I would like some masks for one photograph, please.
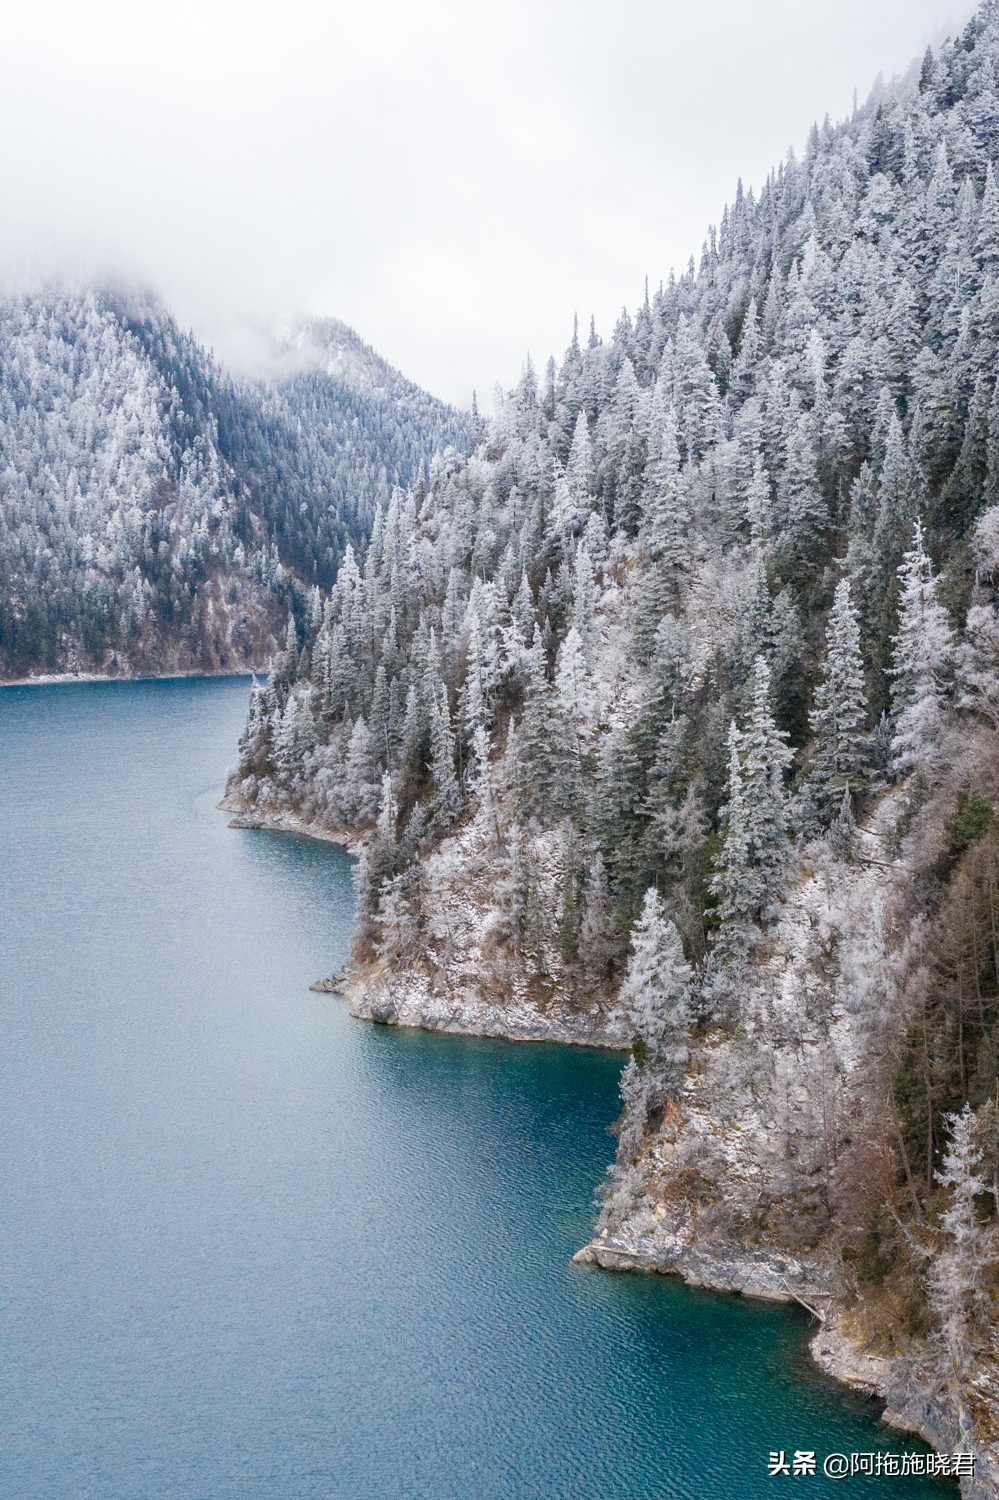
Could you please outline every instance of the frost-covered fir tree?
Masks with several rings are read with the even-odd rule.
[[[658,890],[650,887],[644,898],[641,912],[632,931],[632,950],[618,1000],[632,1021],[635,1032],[634,1054],[626,1067],[621,1086],[628,1116],[628,1128],[634,1131],[636,1119],[642,1124],[650,1109],[659,1107],[665,1097],[676,1092],[681,1084],[689,1052],[692,976],[676,927],[667,916]]]
[[[767,923],[774,917],[784,890],[790,847],[788,828],[788,801],[784,783],[784,775],[792,760],[787,733],[778,729],[771,709],[771,673],[766,661],[758,657],[751,681],[751,713],[742,741],[742,759],[746,838],[751,875],[752,913],[756,919]]]
[[[659,892],[653,887],[646,892],[641,912],[632,930],[631,954],[619,998],[633,1022],[636,1035],[641,1040],[643,1056],[653,1063],[671,1087],[680,1078],[687,1056],[687,1035],[690,1023],[691,970],[684,957],[681,940],[674,924],[667,916]]]
[[[735,968],[745,959],[759,927],[775,918],[784,890],[790,850],[788,801],[783,778],[791,759],[786,734],[777,728],[770,706],[770,671],[761,657],[755,664],[751,684],[751,713],[744,732],[733,722],[729,729],[727,799],[719,814],[724,836],[710,884],[718,927],[711,955],[711,994],[715,1003],[724,1008]]]
[[[826,653],[822,680],[818,685],[809,721],[815,744],[809,790],[820,818],[827,823],[840,809],[844,787],[856,794],[862,790],[869,764],[870,740],[867,724],[868,713],[860,639],[859,615],[851,600],[849,579],[843,579],[837,587],[826,634]]]
[[[455,739],[452,728],[446,688],[442,682],[432,697],[430,719],[431,769],[434,791],[433,812],[439,826],[446,829],[454,822],[461,805],[461,792],[455,767]]]
[[[678,426],[675,411],[670,408],[658,444],[658,455],[648,466],[640,504],[641,515],[638,537],[643,563],[640,603],[645,634],[650,642],[662,613],[676,596],[678,585],[678,573],[689,566],[689,509],[683,486],[678,438]]]
[[[714,951],[718,962],[729,963],[745,956],[754,927],[755,917],[754,881],[751,867],[743,758],[743,738],[734,719],[729,728],[727,798],[720,812],[720,818],[724,833],[722,846],[711,885],[719,927]]]
[[[597,849],[589,859],[583,880],[583,898],[578,950],[578,962],[590,982],[598,991],[608,979],[616,950],[614,938],[614,907],[608,886],[603,858]]]
[[[524,659],[525,679],[524,708],[519,727],[517,779],[518,798],[524,817],[535,817],[541,825],[550,826],[571,802],[574,768],[575,741],[563,703],[547,677],[542,632],[536,623],[531,645]],[[569,647],[582,680],[582,653]]]
[[[943,1240],[930,1265],[930,1304],[936,1318],[944,1370],[964,1436],[968,1426],[965,1385],[971,1361],[980,1346],[990,1309],[984,1279],[997,1250],[994,1227],[981,1223],[977,1201],[990,1189],[983,1169],[982,1152],[975,1138],[976,1116],[967,1102],[961,1112],[945,1117],[951,1134],[937,1179],[949,1193],[949,1203],[939,1219]]]
[[[966,621],[964,636],[958,655],[958,684],[960,691],[959,707],[980,718],[994,730],[999,730],[999,598],[999,507],[991,506],[979,519],[973,536],[978,584]]]
[[[340,812],[345,820],[353,826],[367,826],[374,820],[378,808],[380,792],[380,778],[376,773],[375,753],[371,735],[363,717],[358,718],[351,731],[338,799]]]
[[[915,522],[912,544],[899,570],[900,591],[898,632],[895,637],[891,671],[893,720],[892,757],[896,773],[918,772],[926,782],[933,782],[943,763],[949,718],[948,701],[955,656],[954,633],[946,610],[937,598],[930,560],[926,552],[921,521]]]

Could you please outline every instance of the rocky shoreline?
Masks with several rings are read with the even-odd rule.
[[[359,849],[362,841],[343,830],[331,829],[328,825],[302,816],[290,810],[271,807],[249,806],[238,796],[227,795],[217,805],[218,810],[232,814],[228,826],[233,829],[258,830],[292,833],[333,844],[353,852]]]
[[[343,995],[356,1018],[376,1023],[457,1035],[478,1036],[516,1042],[546,1042],[625,1052],[632,1042],[631,1027],[618,1009],[596,1005],[589,1009],[572,1008],[555,995],[543,1006],[514,989],[500,1002],[479,992],[475,981],[480,966],[473,960],[443,978],[409,970],[403,978],[376,964],[359,970],[349,966],[335,976],[319,979],[310,987],[316,992]],[[229,824],[231,828],[290,832],[337,845],[357,854],[364,845],[363,838],[273,804],[250,804],[236,791],[228,793],[217,806],[232,815]]]
[[[612,1011],[575,1012],[553,1002],[545,1011],[514,996],[500,1006],[466,990],[449,992],[433,987],[422,974],[403,978],[351,974],[342,988],[353,1016],[376,1023],[459,1035],[478,1036],[517,1042],[544,1042],[625,1051],[632,1040],[622,1018]]]
[[[833,1269],[774,1252],[729,1249],[664,1233],[653,1245],[630,1245],[607,1234],[599,1234],[573,1257],[574,1263],[615,1271],[678,1275],[691,1287],[785,1303],[796,1302],[812,1313],[820,1325],[807,1346],[813,1362],[831,1378],[883,1404],[882,1421],[900,1431],[920,1438],[940,1453],[967,1451],[969,1442],[940,1393],[921,1378],[916,1358],[877,1353],[851,1325],[847,1311],[835,1297]],[[999,1454],[975,1444],[977,1467],[975,1478],[961,1480],[962,1500],[993,1500],[999,1492]]]
[[[577,1264],[595,1264],[605,1268],[680,1275],[688,1285],[714,1291],[739,1294],[775,1302],[797,1302],[821,1318],[833,1296],[830,1273],[816,1264],[806,1264],[792,1256],[766,1251],[723,1252],[707,1243],[666,1234],[653,1246],[632,1246],[611,1236],[599,1234],[573,1257]]]

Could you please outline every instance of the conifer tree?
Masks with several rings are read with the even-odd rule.
[[[432,699],[430,730],[431,752],[431,769],[434,791],[433,811],[436,822],[443,828],[448,828],[454,821],[460,808],[461,797],[455,766],[455,740],[451,725],[446,689],[442,682]]]
[[[681,465],[678,438],[678,425],[675,411],[670,407],[659,442],[657,455],[647,468],[641,503],[640,543],[644,552],[654,566],[660,569],[684,568],[689,563],[689,514],[682,490]]]
[[[976,1201],[990,1188],[984,1173],[981,1151],[975,1139],[975,1115],[967,1102],[960,1113],[945,1116],[951,1135],[937,1179],[949,1192],[950,1202],[939,1220],[944,1240],[933,1261],[930,1273],[930,1304],[938,1323],[938,1335],[945,1370],[964,1438],[969,1426],[965,1392],[970,1362],[980,1342],[984,1320],[989,1316],[989,1301],[984,1285],[984,1274],[996,1250],[994,1232],[980,1223]]]
[[[459,717],[466,736],[469,740],[478,728],[487,724],[488,718],[484,672],[482,635],[478,613],[471,604],[466,614],[467,660],[464,680],[459,697]]]
[[[421,709],[419,696],[415,685],[410,685],[407,694],[403,724],[400,757],[401,767],[406,774],[415,776],[420,769],[423,755],[424,717]]]
[[[641,912],[632,930],[632,950],[619,998],[633,1022],[636,1035],[640,1041],[641,1063],[654,1066],[665,1088],[675,1088],[681,1077],[688,1053],[687,1040],[690,1023],[690,997],[692,978],[675,925],[668,919],[659,892],[652,886],[645,894]]]
[[[584,656],[589,657],[593,632],[593,617],[596,592],[594,569],[589,551],[585,543],[579,546],[576,552],[574,562],[573,599],[573,623],[581,641]]]
[[[387,876],[380,885],[375,922],[377,929],[376,951],[381,959],[396,966],[410,959],[417,930],[409,900],[409,892],[418,877],[418,871],[406,870]]]
[[[740,347],[732,366],[727,392],[729,400],[733,405],[741,406],[753,395],[759,368],[760,336],[758,309],[756,299],[751,297],[742,327]]]
[[[397,825],[399,809],[393,787],[391,774],[386,769],[381,778],[378,813],[369,846],[368,861],[368,877],[376,899],[385,882],[393,876],[397,860]]]
[[[853,812],[850,790],[848,786],[844,788],[839,810],[831,830],[831,842],[834,852],[839,859],[848,862],[854,857],[857,845],[857,827]]]
[[[766,661],[758,657],[751,682],[751,712],[742,747],[745,800],[745,825],[750,864],[752,871],[753,913],[756,918],[765,922],[773,918],[783,891],[790,845],[788,834],[788,806],[783,776],[793,758],[787,744],[787,734],[776,727],[771,708],[771,673]]]
[[[770,546],[772,535],[772,506],[770,482],[764,466],[762,455],[758,453],[755,458],[752,478],[746,495],[746,512],[753,548],[762,553]]]
[[[608,887],[602,854],[596,849],[589,860],[584,877],[582,915],[580,924],[578,957],[582,969],[598,987],[607,981],[614,956],[614,919],[613,904]]]
[[[689,1051],[692,977],[677,930],[666,914],[659,894],[654,887],[646,892],[641,911],[632,931],[632,950],[619,998],[635,1027],[634,1051],[621,1078],[621,1092],[625,1107],[625,1121],[621,1139],[623,1158],[627,1158],[637,1141],[651,1110],[660,1107],[668,1095],[675,1094],[682,1082]]]
[[[743,738],[734,719],[729,728],[727,798],[720,815],[724,833],[721,852],[710,884],[720,927],[714,951],[722,964],[744,956],[751,936],[755,907],[750,855],[743,764]]]
[[[899,570],[900,585],[899,626],[893,643],[892,686],[893,734],[891,747],[893,767],[898,774],[916,771],[932,783],[942,764],[947,723],[947,693],[955,655],[954,634],[946,611],[937,599],[930,560],[925,550],[922,523],[917,520],[913,532],[913,543]]]
[[[873,531],[873,542],[880,572],[882,596],[886,596],[902,559],[906,542],[918,517],[923,491],[923,478],[910,452],[897,414],[892,408],[886,438],[886,443],[878,491],[878,512]]]
[[[343,814],[347,821],[362,827],[371,823],[376,815],[379,798],[379,783],[376,776],[372,739],[363,716],[359,716],[352,729],[346,756],[340,802]]]
[[[547,676],[541,632],[535,623],[532,645],[526,659],[526,679],[524,708],[519,727],[517,776],[518,800],[524,817],[536,817],[542,826],[550,826],[571,803],[573,794],[572,760],[569,721]],[[581,666],[577,650],[577,664]]]
[[[823,679],[816,690],[814,706],[809,716],[810,727],[815,738],[814,769],[811,780],[812,793],[821,814],[826,821],[836,810],[846,787],[856,793],[861,790],[867,769],[870,743],[867,727],[867,706],[860,642],[859,616],[851,600],[849,579],[843,579],[837,587],[827,629]]]
[[[587,507],[593,468],[593,449],[585,412],[580,409],[578,413],[566,469],[566,479],[571,497],[577,516],[581,516]]]
[[[828,508],[822,491],[814,434],[814,417],[807,412],[797,420],[788,434],[786,461],[778,487],[778,551],[783,572],[788,579],[802,580],[814,566],[828,522]]]

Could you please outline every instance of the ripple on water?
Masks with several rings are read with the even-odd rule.
[[[873,1406],[824,1380],[803,1358],[807,1321],[793,1311],[690,1291],[670,1280],[609,1274],[569,1263],[592,1226],[594,1194],[612,1154],[618,1062],[602,1054],[397,1032],[351,1022],[339,1000],[308,993],[307,983],[345,958],[353,920],[349,857],[303,838],[231,831],[214,808],[242,721],[247,684],[220,680],[0,691],[0,1222],[0,1494],[13,1500],[330,1500],[490,1500],[508,1496],[624,1500],[755,1500],[780,1488],[765,1472],[769,1449],[898,1450],[903,1440],[879,1426]],[[883,1495],[885,1481],[802,1481],[809,1494]],[[905,1495],[923,1500],[955,1490],[910,1480]]]

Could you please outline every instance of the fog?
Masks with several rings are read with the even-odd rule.
[[[6,278],[60,274],[127,277],[148,284],[225,358],[245,366],[258,344],[249,331],[304,313],[340,316],[404,372],[436,393],[466,406],[474,387],[487,405],[495,382],[512,385],[528,350],[539,364],[567,344],[575,311],[608,332],[621,308],[694,255],[740,178],[757,187],[791,144],[800,152],[813,119],[849,113],[855,88],[864,99],[879,72],[900,73],[925,46],[963,24],[975,6],[950,0],[518,0],[493,7],[443,0],[260,4],[257,0],[89,1],[15,0],[5,9],[0,69],[0,271]]]

